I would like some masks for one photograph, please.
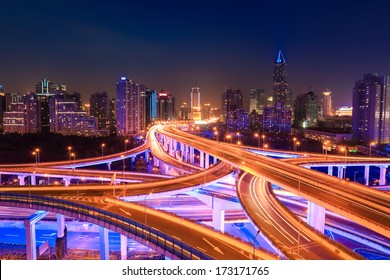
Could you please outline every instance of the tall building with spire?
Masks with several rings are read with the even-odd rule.
[[[285,108],[292,109],[292,94],[288,87],[287,78],[287,63],[280,49],[273,65],[274,66],[273,79],[273,99],[274,105],[277,109],[281,108]]]

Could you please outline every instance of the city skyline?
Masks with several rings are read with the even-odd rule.
[[[218,107],[225,87],[241,90],[247,103],[250,88],[265,88],[267,95],[272,95],[272,64],[281,49],[287,62],[289,86],[295,96],[309,92],[311,88],[318,96],[328,87],[332,92],[334,106],[351,105],[354,82],[364,74],[373,72],[383,75],[389,74],[390,57],[386,55],[389,38],[389,30],[385,28],[388,8],[390,4],[383,1],[373,1],[368,5],[361,1],[326,1],[310,1],[267,3],[252,1],[238,5],[232,1],[209,3],[201,1],[188,8],[185,3],[149,1],[145,3],[127,1],[112,3],[104,1],[56,1],[55,5],[46,0],[27,5],[20,5],[20,1],[3,1],[3,19],[0,25],[3,35],[0,57],[2,64],[0,80],[6,92],[21,92],[34,91],[35,83],[45,77],[58,83],[67,85],[69,91],[82,92],[84,102],[93,93],[106,91],[110,97],[115,97],[115,83],[122,74],[134,81],[145,84],[158,91],[163,88],[177,98],[177,104],[189,102],[191,89],[196,84],[201,90],[201,103],[211,103]]]

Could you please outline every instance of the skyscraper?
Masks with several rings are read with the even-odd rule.
[[[144,106],[146,106],[145,95],[145,86],[142,84],[137,84],[132,81],[126,77],[122,76],[118,81],[116,85],[116,94],[117,100],[116,111],[117,135],[125,135],[134,134],[141,130],[146,128],[141,126],[145,126],[145,122],[141,122],[140,117],[146,118],[145,112],[142,110],[145,110]],[[142,98],[140,97],[142,92]]]
[[[159,93],[158,96],[158,119],[161,121],[166,121],[173,120],[175,115],[174,113],[175,111],[175,100],[173,96],[168,92],[162,89]]]
[[[321,115],[322,117],[331,116],[332,114],[332,104],[331,91],[328,89],[326,89],[323,93],[320,108],[321,106]]]
[[[195,120],[200,120],[201,118],[201,114],[200,95],[200,88],[196,86],[192,88],[191,93],[191,111],[192,119]]]
[[[5,93],[3,91],[3,87],[1,83],[0,84],[0,132],[4,131],[3,130],[3,115],[6,110],[6,102]]]
[[[264,89],[250,89],[250,97],[249,112],[252,112],[254,109],[257,113],[262,114],[263,108],[266,106],[267,102],[267,97]]]
[[[313,93],[315,92],[311,91],[307,93],[297,96],[294,105],[294,121],[295,127],[300,128],[312,127],[317,124],[318,118],[318,97]]]
[[[277,57],[274,62],[273,85],[273,99],[274,105],[277,109],[284,108],[291,109],[292,105],[292,92],[288,89],[287,76],[287,64],[284,58],[283,53],[279,50]]]
[[[352,123],[354,139],[363,142],[371,142],[386,143],[390,142],[390,76],[379,76],[375,73],[365,74],[362,80],[356,81],[353,91],[353,104]]]
[[[147,126],[151,123],[156,120],[157,116],[157,101],[158,103],[157,97],[157,93],[155,90],[151,89],[146,89],[145,92],[146,97],[145,98],[145,110],[146,126]]]
[[[110,127],[110,120],[109,122],[110,115],[110,101],[108,96],[106,92],[100,92],[102,93],[97,92],[99,93],[95,93],[90,96],[90,111],[89,115],[97,118],[98,120],[98,129],[109,129]]]
[[[38,95],[40,110],[39,117],[40,115],[38,124],[40,128],[40,132],[45,133],[50,133],[50,121],[49,98],[54,97],[55,93],[60,91],[62,92],[66,92],[66,86],[54,83],[45,78],[36,84],[36,94]]]
[[[227,123],[228,118],[232,115],[230,113],[235,111],[238,110],[243,109],[243,96],[241,90],[238,90],[226,89],[223,95],[222,96],[222,105],[223,123]]]

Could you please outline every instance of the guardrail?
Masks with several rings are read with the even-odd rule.
[[[81,215],[95,219],[105,224],[111,225],[124,231],[141,238],[182,259],[187,260],[211,260],[212,258],[204,253],[179,240],[148,226],[118,214],[91,206],[69,201],[53,198],[34,195],[7,193],[0,193],[0,202],[14,203],[20,207],[21,203],[25,207],[31,207],[33,205],[46,210],[46,208],[63,210],[74,214],[75,217],[80,217]]]

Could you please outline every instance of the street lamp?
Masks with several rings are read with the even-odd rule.
[[[375,144],[375,142],[371,142],[369,145],[369,157],[371,157],[371,154],[372,146],[376,145]]]
[[[230,139],[231,144],[232,142],[232,136],[229,134],[225,136],[226,139]]]
[[[125,147],[125,151],[127,151],[127,143],[130,141],[127,139],[125,139],[124,143]]]
[[[72,148],[73,147],[69,146],[68,146],[67,150],[68,148],[69,158],[69,162],[71,159],[71,152]]]
[[[219,142],[219,131],[215,130],[217,131],[214,131],[214,135],[216,136],[218,144]]]
[[[35,151],[37,154],[37,162],[40,162],[40,149],[38,148],[36,148]]]
[[[71,153],[70,156],[71,156],[70,159],[74,158],[73,159],[73,161],[75,161],[76,155],[75,153]]]
[[[124,155],[121,155],[122,161],[122,178],[124,176],[125,166],[125,160]]]
[[[104,155],[104,151],[105,143],[102,143],[101,146],[102,158]]]
[[[344,165],[345,163],[344,170],[344,179],[346,179],[346,161],[348,149],[347,147],[341,147],[340,150],[342,152],[344,152]]]
[[[254,136],[256,138],[258,138],[258,148],[260,148],[260,135],[257,133],[255,133]]]
[[[263,149],[266,149],[270,146],[268,144],[263,144]]]
[[[151,195],[153,192],[153,191],[151,192],[144,197],[144,224],[146,228],[147,224],[147,217],[146,212],[147,214],[147,209],[146,209],[148,205],[146,205],[146,200],[147,196]],[[145,233],[144,234],[145,236]]]
[[[297,149],[300,144],[300,142],[298,141],[296,141],[296,149],[294,150],[298,150]]]
[[[33,156],[34,154],[35,158],[36,166],[38,165],[38,159],[37,154],[38,156],[37,152],[33,151],[32,154]]]

